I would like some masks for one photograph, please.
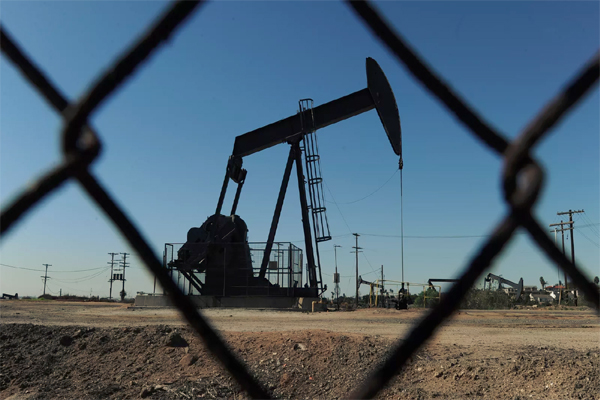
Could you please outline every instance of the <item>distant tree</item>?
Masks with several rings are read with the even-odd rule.
[[[435,298],[439,296],[439,294],[435,289],[435,288],[429,287],[424,291],[423,291],[417,295],[414,299],[411,299],[414,303],[415,306],[420,307],[433,307],[439,303],[439,298]]]
[[[492,291],[486,290],[470,289],[462,300],[460,307],[462,309],[481,309],[485,310],[496,309],[507,309],[511,308],[515,301],[507,294],[503,291]]]
[[[540,281],[543,291],[545,288],[545,286],[547,282],[545,281],[543,277],[540,277]]]

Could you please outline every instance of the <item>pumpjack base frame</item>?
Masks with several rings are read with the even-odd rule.
[[[313,301],[318,301],[319,297],[284,297],[262,296],[248,296],[232,297],[191,295],[189,298],[199,308],[233,308],[256,309],[274,309],[311,310]],[[173,307],[170,297],[163,295],[147,295],[137,295],[135,299],[135,307]]]

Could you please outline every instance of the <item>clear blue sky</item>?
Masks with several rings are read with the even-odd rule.
[[[414,236],[486,235],[506,211],[500,188],[501,160],[470,135],[407,73],[344,4],[337,2],[215,2],[194,16],[121,88],[92,117],[104,144],[104,153],[92,168],[142,230],[160,256],[165,242],[184,242],[188,228],[200,225],[214,210],[235,136],[296,113],[298,99],[312,97],[317,105],[366,87],[365,57],[374,57],[384,70],[396,95],[403,127],[404,185],[405,278],[412,283],[457,276],[484,238],[410,238]],[[513,138],[599,48],[599,2],[377,2],[377,6],[428,62],[495,127]],[[396,237],[367,236],[400,234],[400,191],[398,174],[375,195],[354,204],[346,204],[377,190],[394,172],[398,164],[374,110],[318,132],[324,180],[332,193],[326,191],[329,221],[334,240],[322,245],[323,274],[333,273],[333,244],[339,244],[338,263],[342,276],[354,274],[353,232],[362,232],[360,266],[364,278],[376,279],[375,269],[384,264],[387,279],[400,279],[400,240]],[[61,2],[1,2],[2,24],[71,100],[82,94],[90,82],[121,53],[166,6],[165,2]],[[132,252],[110,223],[74,183],[69,183],[33,210],[0,242],[1,264],[42,270],[42,263],[51,263],[49,287],[53,293],[108,295],[108,271],[52,272],[106,267],[110,252]],[[560,221],[556,211],[585,208],[586,213],[576,217],[576,256],[590,276],[599,275],[599,100],[597,88],[534,151],[550,175],[535,213],[545,225]],[[0,199],[4,207],[30,180],[61,160],[58,138],[61,122],[59,118],[4,57],[0,62]],[[244,165],[249,171],[237,213],[248,223],[250,240],[265,242],[288,151],[284,144],[245,158]],[[497,274],[535,286],[540,276],[557,283],[557,269],[521,233],[491,269]],[[0,266],[0,292],[41,295],[40,272]],[[296,183],[293,176],[275,240],[296,242],[303,247]],[[152,280],[133,255],[126,288],[129,294],[152,291]],[[342,292],[353,293],[352,278],[342,278]],[[225,209],[229,209],[234,191],[230,189]],[[331,276],[323,275],[331,289]]]

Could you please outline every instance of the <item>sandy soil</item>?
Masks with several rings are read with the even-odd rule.
[[[118,304],[45,301],[0,301],[0,399],[87,398],[244,398],[244,394],[205,350],[202,342],[173,309],[142,309]],[[379,394],[381,398],[452,398],[505,399],[546,398],[600,398],[600,320],[595,312],[588,310],[542,310],[461,311],[445,324],[389,387]],[[387,352],[425,315],[425,310],[368,310],[314,313],[229,309],[213,309],[202,311],[273,396],[285,398],[340,398],[364,379],[369,371],[384,360]],[[173,347],[166,344],[175,331],[186,339],[187,346]]]

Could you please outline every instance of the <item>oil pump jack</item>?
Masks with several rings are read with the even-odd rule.
[[[488,288],[491,289],[492,281],[498,281],[498,290],[502,289],[502,285],[505,284],[514,288],[516,292],[515,295],[515,300],[519,300],[523,291],[523,278],[520,278],[519,283],[515,283],[504,278],[493,274],[489,273],[484,280],[484,290],[485,288],[485,284],[488,283]]]
[[[382,307],[389,308],[393,305],[394,308],[398,310],[403,310],[408,309],[409,302],[410,300],[408,290],[404,288],[404,281],[402,284],[402,288],[398,291],[396,296],[387,297],[383,297],[384,291],[384,281],[380,281],[379,283],[365,280],[360,275],[359,277],[358,284],[359,286],[363,284],[369,285],[370,289],[369,296],[369,306],[372,307],[372,299],[374,292],[374,288],[379,288],[381,292],[382,297],[381,301]]]
[[[383,284],[368,281],[363,279],[362,276],[359,276],[358,284],[359,286],[363,284],[369,285],[370,289],[369,296],[369,306],[371,306],[371,299],[373,295],[374,289],[374,288],[378,288],[382,289],[382,295],[383,293]]]
[[[267,287],[269,295],[289,295],[290,290],[281,290],[267,279],[266,275],[275,236],[293,164],[295,163],[301,207],[308,280],[307,285],[293,288],[293,297],[318,297],[327,289],[322,282],[318,244],[331,238],[325,211],[320,164],[315,131],[375,108],[395,154],[399,156],[399,169],[403,167],[401,148],[401,130],[399,114],[394,95],[385,75],[374,59],[366,58],[367,88],[313,108],[311,99],[300,100],[297,114],[236,137],[232,154],[228,160],[225,176],[215,212],[198,228],[192,228],[188,231],[186,243],[179,249],[177,259],[170,265],[183,273],[202,295],[220,295],[224,296],[265,293],[259,289]],[[258,275],[254,272],[247,237],[248,230],[244,221],[235,214],[247,173],[242,167],[243,158],[281,143],[290,144],[290,150]],[[229,179],[238,184],[231,210],[228,216],[221,214]],[[309,218],[309,209],[312,214],[312,233]],[[203,273],[205,277],[204,282],[196,276]],[[248,287],[257,289],[249,292]],[[304,153],[304,167],[301,159]],[[313,234],[316,257],[313,248]]]

